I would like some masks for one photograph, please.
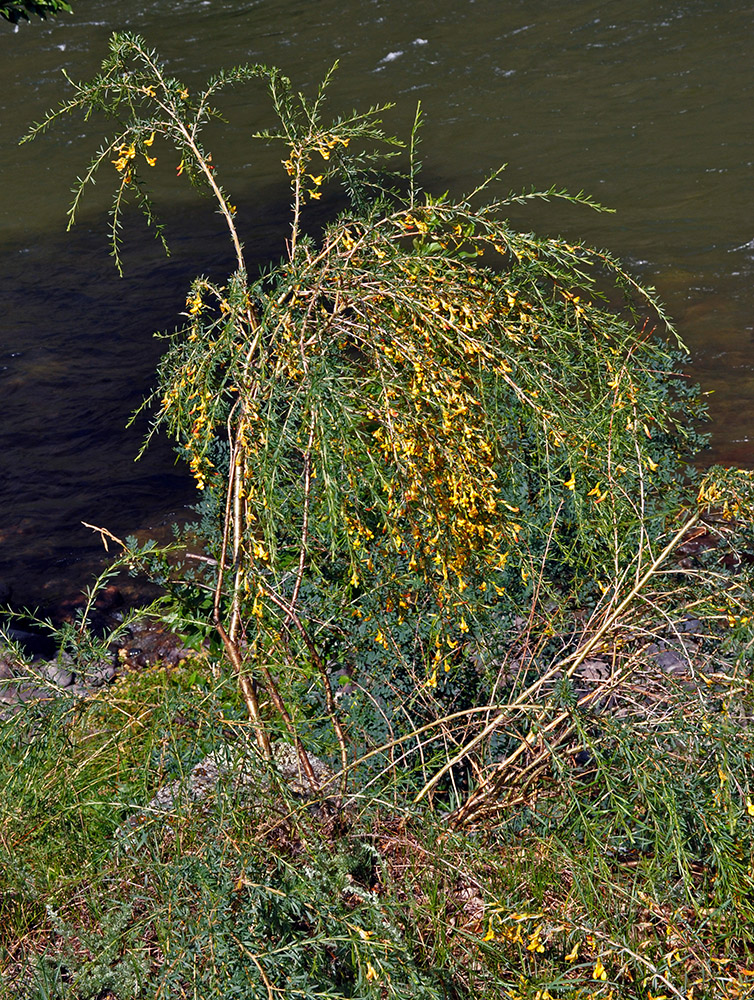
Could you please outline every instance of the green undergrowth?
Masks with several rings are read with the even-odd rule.
[[[564,997],[735,997],[751,995],[753,900],[751,885],[752,788],[745,787],[754,739],[723,715],[709,716],[703,736],[696,718],[684,725],[682,713],[647,731],[643,744],[617,720],[584,734],[582,759],[559,756],[536,796],[476,827],[453,829],[446,816],[452,793],[439,793],[431,805],[413,806],[386,771],[380,783],[357,769],[342,807],[305,804],[256,757],[259,774],[270,774],[259,799],[243,799],[229,774],[207,800],[160,813],[147,807],[158,787],[183,777],[218,746],[246,746],[254,756],[244,705],[232,685],[215,680],[206,662],[127,675],[84,703],[63,699],[25,707],[0,729],[0,951],[4,996],[57,998],[198,997]],[[421,768],[414,765],[404,783],[406,792],[421,786]]]

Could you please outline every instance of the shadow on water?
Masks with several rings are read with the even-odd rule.
[[[153,333],[173,330],[180,324],[189,282],[200,272],[222,281],[235,264],[227,252],[227,242],[207,202],[167,220],[172,254],[168,259],[135,228],[142,223],[134,218],[132,248],[124,252],[124,278],[120,278],[104,248],[104,220],[77,226],[71,233],[49,236],[34,244],[4,248],[4,314],[0,326],[0,379],[2,383],[3,446],[0,461],[0,599],[10,596],[14,603],[52,604],[86,582],[102,560],[102,544],[81,521],[103,526],[121,537],[145,528],[167,537],[165,525],[189,519],[196,496],[193,482],[164,434],[155,437],[141,459],[134,461],[150,423],[143,413],[130,428],[125,426],[153,384],[155,369],[166,344]],[[250,268],[280,257],[287,210],[287,191],[267,191],[263,208],[258,208],[247,252]]]

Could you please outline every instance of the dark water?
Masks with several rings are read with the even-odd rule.
[[[754,199],[754,11],[750,5],[692,0],[551,3],[543,0],[442,0],[410,4],[396,0],[259,0],[244,4],[205,0],[77,2],[74,15],[19,28],[0,27],[0,407],[0,584],[11,585],[18,600],[43,601],[83,580],[97,547],[79,521],[104,524],[117,534],[155,526],[179,516],[192,499],[192,487],[164,441],[134,465],[144,424],[126,431],[126,419],[148,389],[161,346],[151,333],[175,325],[192,274],[223,271],[230,263],[216,216],[171,178],[172,164],[157,179],[175,255],[167,262],[135,224],[122,280],[107,256],[104,178],[71,234],[64,233],[68,190],[99,141],[98,125],[69,119],[46,138],[20,148],[15,144],[30,123],[67,95],[61,69],[82,80],[95,73],[112,29],[141,32],[190,86],[223,65],[257,60],[281,66],[302,89],[314,85],[336,58],[341,61],[330,103],[335,111],[393,99],[390,128],[404,135],[420,98],[428,119],[422,149],[433,188],[458,192],[477,184],[488,168],[507,161],[506,188],[562,186],[589,192],[618,211],[611,217],[552,203],[517,213],[516,221],[526,227],[584,237],[615,252],[661,293],[693,353],[692,373],[711,394],[714,442],[708,459],[754,466]],[[272,123],[262,92],[238,92],[223,106],[234,124],[212,141],[225,184],[236,195],[249,258],[260,261],[280,254],[287,197],[277,155],[250,142],[250,131]]]

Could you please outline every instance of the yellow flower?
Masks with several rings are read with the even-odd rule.
[[[127,168],[130,162],[136,154],[135,148],[135,144],[127,145],[124,143],[116,149],[119,154],[118,159],[111,161],[119,172],[124,172]]]
[[[254,556],[264,561],[269,561],[269,554],[264,545],[256,540],[254,540],[252,545]]]
[[[145,159],[148,164],[150,167],[154,167],[156,163],[156,157],[150,157],[145,155]]]
[[[323,175],[315,176],[310,174],[308,175],[311,180],[316,186],[320,186],[323,181]]]
[[[182,100],[187,100],[189,96],[189,92],[188,89],[183,88],[185,89],[181,90],[180,95],[179,95]]]
[[[748,815],[754,817],[754,803],[750,797],[747,797],[746,802],[746,809]]]
[[[575,479],[575,474],[572,474],[571,478],[567,481],[564,482],[564,486],[570,491],[574,491],[576,482]]]
[[[607,978],[607,972],[600,958],[598,958],[593,970],[592,977],[595,980],[605,981]]]
[[[545,948],[540,938],[541,926],[538,926],[531,935],[526,949],[531,952],[542,953],[544,952]]]
[[[570,952],[565,955],[565,962],[571,962],[575,961],[578,956],[580,946],[580,942],[576,942]]]
[[[144,140],[144,145],[148,147],[151,147],[154,141],[156,132],[154,130],[151,134],[150,138],[148,140]]]

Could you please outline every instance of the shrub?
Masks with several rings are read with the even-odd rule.
[[[420,189],[416,154],[420,113],[410,138],[408,172],[385,174],[386,159],[399,144],[382,130],[382,107],[329,120],[323,115],[327,79],[313,101],[295,92],[279,70],[250,65],[219,74],[197,95],[171,76],[138,36],[115,35],[101,73],[33,131],[35,135],[62,113],[102,111],[116,122],[116,135],[101,146],[77,187],[71,222],[83,191],[103,166],[117,181],[112,210],[112,251],[119,263],[121,212],[130,197],[156,226],[145,177],[157,156],[178,156],[178,169],[215,198],[236,254],[237,268],[224,284],[197,277],[187,297],[186,324],[173,337],[160,367],[153,425],[173,434],[197,481],[206,531],[217,563],[213,617],[235,667],[241,668],[240,640],[255,678],[270,686],[268,662],[318,671],[332,709],[327,664],[401,657],[433,685],[462,658],[470,640],[549,600],[572,612],[618,587],[637,553],[651,550],[677,513],[686,455],[697,446],[698,391],[682,375],[683,352],[651,291],[641,288],[610,255],[574,242],[517,233],[504,218],[506,207],[531,198],[564,198],[596,207],[584,194],[573,197],[555,189],[483,201],[499,181],[499,170],[467,198],[434,197]],[[283,144],[293,200],[287,257],[255,282],[250,280],[238,219],[200,133],[216,112],[212,104],[220,89],[259,78],[268,86],[278,124],[258,137]],[[304,229],[306,213],[330,182],[340,185],[351,205],[316,235]],[[661,340],[637,314],[642,308],[667,328],[671,341]],[[624,297],[621,310],[605,301],[615,289]],[[253,715],[256,694],[246,691]]]
[[[403,169],[390,169],[402,145],[381,126],[384,106],[327,119],[325,82],[312,100],[296,92],[279,70],[254,65],[223,72],[194,94],[134,35],[115,35],[101,73],[31,132],[44,131],[60,114],[102,112],[116,124],[77,185],[71,223],[85,188],[103,168],[116,180],[109,235],[118,267],[123,207],[131,198],[162,240],[146,180],[156,157],[174,157],[178,171],[216,199],[237,263],[225,283],[198,276],[187,294],[184,325],[170,338],[152,398],[153,430],[170,432],[196,479],[205,552],[195,569],[175,571],[153,547],[128,549],[122,558],[155,566],[176,601],[171,620],[205,638],[214,633],[236,675],[261,750],[269,757],[272,731],[286,731],[313,777],[305,746],[340,758],[342,781],[359,769],[350,807],[412,814],[422,798],[441,807],[446,839],[418,847],[414,896],[396,889],[381,946],[415,933],[418,953],[434,967],[447,962],[451,990],[477,976],[493,996],[607,996],[614,985],[643,1000],[648,989],[725,996],[705,952],[724,940],[731,963],[746,962],[750,941],[751,776],[751,474],[712,469],[699,480],[686,463],[699,448],[700,391],[683,375],[684,350],[651,290],[643,288],[608,254],[577,242],[517,232],[504,217],[512,204],[559,197],[599,209],[588,197],[552,190],[497,197],[498,170],[467,197],[433,196],[420,188],[418,110]],[[281,144],[293,204],[285,257],[254,279],[244,254],[240,220],[202,135],[221,89],[258,80],[267,85],[276,124],[257,138]],[[270,855],[265,845],[247,898],[230,904],[238,864],[176,862],[175,877],[188,900],[199,885],[220,907],[217,939],[190,905],[170,941],[187,943],[177,964],[185,968],[194,940],[223,941],[242,976],[265,977],[227,940],[224,908],[263,906]],[[320,934],[322,900],[342,888],[343,858],[326,843],[311,873],[281,867],[291,891],[273,914],[299,962],[300,932]],[[340,943],[324,938],[317,961],[337,963],[341,995],[366,986],[346,915]],[[475,841],[456,838],[449,863],[443,845],[472,828],[484,830],[478,863],[461,890],[450,880]],[[397,989],[435,989],[416,962],[388,974]],[[384,834],[384,851],[413,849],[410,833]],[[372,933],[382,919],[376,899],[363,897]],[[339,213],[323,197],[328,185],[347,207]]]

